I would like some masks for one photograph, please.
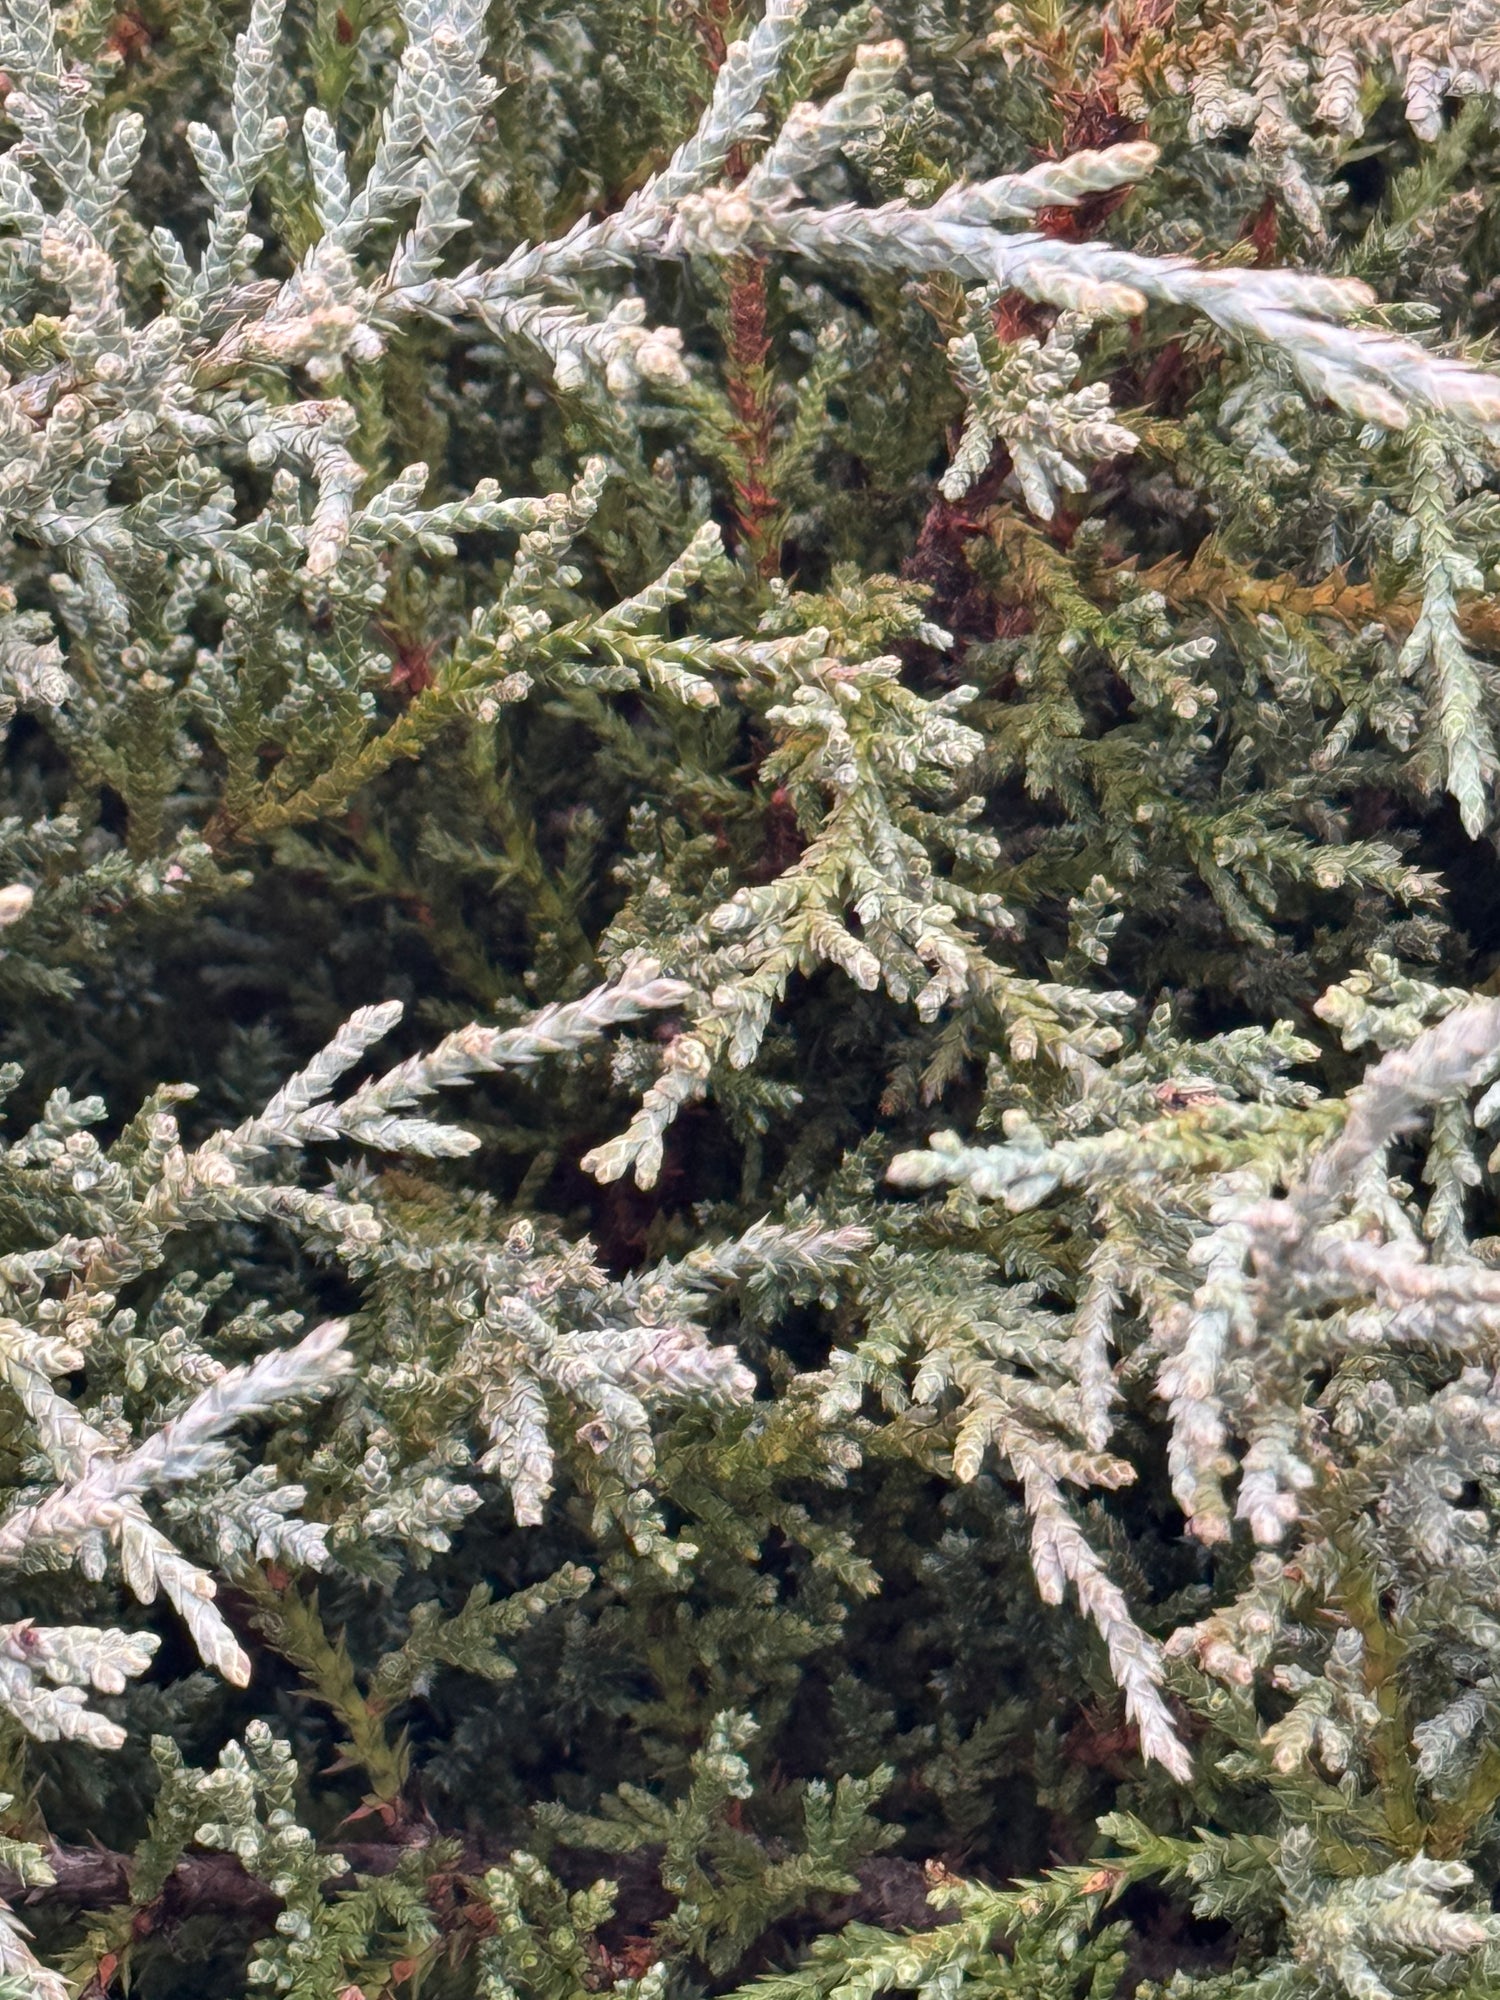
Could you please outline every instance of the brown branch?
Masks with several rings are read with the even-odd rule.
[[[184,1855],[169,1875],[156,1907],[160,1914],[154,1928],[200,1914],[269,1926],[282,1909],[282,1899],[230,1854]],[[0,1896],[17,1907],[64,1901],[85,1908],[112,1908],[131,1902],[131,1856],[98,1847],[52,1845],[45,1852],[55,1878],[52,1884],[26,1888],[16,1876],[0,1869]],[[393,1873],[413,1847],[395,1842],[342,1842],[326,1851],[330,1859],[341,1857],[353,1875],[378,1876]],[[466,1849],[457,1862],[457,1872],[478,1875],[504,1857]],[[330,1872],[325,1887],[348,1881],[348,1877]]]
[[[263,1929],[271,1927],[282,1908],[282,1899],[230,1854],[185,1855],[172,1870],[143,1930],[157,1931],[199,1915]],[[52,1844],[45,1853],[55,1878],[53,1884],[26,1888],[17,1876],[0,1869],[0,1894],[16,1908],[61,1902],[92,1909],[118,1908],[131,1902],[131,1856],[99,1847]],[[851,1921],[922,1931],[953,1920],[950,1913],[934,1911],[927,1903],[923,1863],[879,1856],[858,1867],[859,1892],[838,1900],[830,1914],[835,1926]],[[324,1889],[348,1883],[350,1876],[380,1876],[392,1873],[412,1851],[435,1843],[343,1842],[323,1850],[330,1860],[339,1856],[350,1874],[329,1873]],[[479,1877],[505,1859],[504,1851],[487,1853],[467,1844],[455,1861],[443,1870],[444,1878]],[[618,1912],[617,1921],[630,1928],[640,1916],[646,1925],[660,1916],[655,1868],[641,1869],[637,1893],[652,1904],[650,1909]],[[612,1857],[617,1869],[623,1857]]]

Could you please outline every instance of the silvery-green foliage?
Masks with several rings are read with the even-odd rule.
[[[1431,140],[1441,133],[1443,98],[1493,93],[1496,85],[1492,16],[1484,5],[1453,5],[1447,0],[1410,0],[1369,15],[1332,0],[1257,10],[1229,1],[1203,8],[1196,34],[1186,42],[1177,76],[1188,85],[1195,126],[1209,135],[1233,126],[1250,131],[1254,151],[1280,166],[1279,155],[1295,141],[1311,153],[1316,147],[1316,126],[1358,136],[1369,112],[1361,87],[1375,67],[1394,72],[1410,122],[1419,136]]]
[[[1041,519],[1052,519],[1061,492],[1085,492],[1089,479],[1077,463],[1131,452],[1138,441],[1126,427],[1109,419],[1108,389],[1100,383],[1075,392],[1069,388],[1079,368],[1077,341],[1089,322],[1076,314],[1061,313],[1045,344],[1025,340],[1004,354],[995,337],[992,315],[1000,294],[993,287],[970,294],[966,331],[949,342],[950,363],[970,406],[953,463],[938,484],[946,498],[960,500],[989,464],[997,440],[1004,442],[1027,505]]]
[[[615,214],[516,250],[499,265],[444,273],[496,86],[480,59],[482,9],[412,2],[372,157],[357,185],[328,116],[273,89],[286,27],[276,0],[259,0],[234,45],[232,94],[222,128],[191,122],[185,136],[212,206],[205,249],[195,258],[158,223],[150,237],[163,291],[149,316],[123,290],[112,247],[142,133],[134,113],[94,136],[85,85],[49,8],[18,6],[6,18],[5,63],[23,143],[5,156],[5,196],[14,227],[12,312],[60,292],[68,308],[10,368],[0,407],[13,447],[4,483],[4,527],[45,554],[56,623],[90,664],[57,714],[62,739],[125,798],[136,862],[181,897],[214,873],[184,805],[222,761],[223,790],[208,826],[214,846],[319,816],[393,761],[415,755],[454,714],[488,715],[556,675],[709,703],[714,690],[650,625],[713,566],[715,541],[706,527],[655,588],[610,612],[560,623],[547,595],[600,490],[597,470],[571,500],[503,497],[489,480],[461,499],[423,506],[428,470],[416,463],[373,488],[350,446],[357,407],[337,389],[346,368],[377,364],[390,332],[415,318],[479,322],[523,359],[544,355],[566,388],[592,371],[614,396],[689,386],[676,329],[653,327],[615,272],[683,254],[721,260],[752,244],[872,272],[946,272],[1094,314],[1130,314],[1157,300],[1193,306],[1235,336],[1272,346],[1312,390],[1381,425],[1429,408],[1484,429],[1500,411],[1488,376],[1379,329],[1341,324],[1370,300],[1357,282],[1287,272],[1223,273],[1004,227],[1150,173],[1153,150],[1127,144],[944,192],[928,205],[826,206],[807,197],[827,165],[889,113],[901,56],[896,44],[870,44],[832,95],[800,105],[742,186],[724,178],[732,150],[766,134],[765,100],[795,57],[803,6],[773,5],[725,60],[697,132]],[[361,634],[384,595],[391,551],[451,552],[458,533],[518,533],[523,539],[507,592],[481,610],[410,713],[382,729],[373,698],[388,664]],[[1119,426],[1098,420],[1095,389],[1072,390],[1060,361],[1030,392],[1052,415],[982,417],[986,435],[1010,437],[1035,504],[1077,477],[1072,454],[1122,448]],[[299,147],[316,221],[294,271],[278,282],[258,277],[251,208],[267,176],[288,172]],[[17,677],[17,697],[58,707],[67,659]],[[226,614],[211,646],[192,637],[194,615],[221,598]],[[1454,672],[1435,655],[1450,741],[1458,733]],[[235,503],[232,482],[251,473],[267,495],[257,512]],[[326,394],[264,390],[293,371]],[[1475,781],[1455,765],[1450,778],[1471,814]],[[46,629],[29,613],[25,645],[47,648]],[[127,467],[136,496],[116,497]]]
[[[949,1208],[996,1202],[1017,1217],[1049,1204],[1094,1239],[1073,1312],[1059,1316],[989,1282],[992,1317],[963,1373],[943,1353],[935,1312],[918,1319],[928,1352],[909,1388],[888,1375],[886,1395],[948,1394],[955,1476],[975,1476],[974,1434],[1010,1460],[1033,1508],[1033,1556],[1045,1589],[1050,1525],[1029,1456],[1042,1451],[1076,1488],[1135,1476],[1109,1457],[1121,1378],[1147,1382],[1169,1421],[1168,1467],[1189,1531],[1208,1545],[1243,1537],[1255,1551],[1231,1600],[1169,1631],[1160,1649],[1133,1624],[1153,1607],[1091,1601],[1102,1559],[1089,1550],[1070,1574],[1099,1624],[1147,1753],[1186,1768],[1165,1697],[1174,1694],[1220,1747],[1220,1773],[1264,1782],[1280,1831],[1232,1849],[1210,1832],[1177,1842],[1116,1822],[1137,1869],[1190,1882],[1200,1915],[1260,1907],[1285,1921],[1287,1951],[1261,1974],[1289,1993],[1388,1994],[1430,1962],[1433,1990],[1483,1977],[1495,1950],[1493,1922],[1442,1900],[1472,1887],[1472,1872],[1456,1859],[1490,1814],[1495,1525],[1485,1504],[1496,1433],[1493,1363],[1499,1299],[1489,1261],[1463,1228],[1468,1195],[1485,1177],[1478,1135],[1494,1119],[1500,1039],[1497,1005],[1411,978],[1379,959],[1319,1004],[1351,1049],[1373,1042],[1387,1051],[1341,1104],[1316,1098],[1286,1072],[1312,1052],[1288,1031],[1192,1047],[1193,1074],[1161,1022],[1155,1051],[1101,1068],[1072,1098],[1005,1110],[1001,1144],[967,1147],[951,1136],[894,1160],[891,1177],[906,1186],[957,1184]],[[1394,1153],[1416,1137],[1425,1151],[1421,1193]],[[1344,1831],[1317,1830],[1320,1797]],[[869,1377],[875,1347],[848,1359]],[[1353,1877],[1344,1841],[1368,1855]]]
[[[610,1025],[680,999],[681,989],[644,966],[622,984],[538,1013],[515,1029],[465,1029],[335,1101],[333,1087],[394,1022],[395,1008],[365,1009],[256,1116],[185,1147],[171,1103],[191,1092],[159,1092],[111,1146],[93,1136],[105,1107],[55,1092],[41,1120],[0,1154],[8,1200],[24,1218],[51,1218],[55,1237],[36,1249],[14,1247],[1,1261],[0,1370],[28,1425],[36,1479],[0,1521],[0,1564],[75,1562],[96,1579],[114,1558],[132,1592],[147,1604],[163,1591],[185,1620],[205,1661],[242,1685],[251,1666],[216,1607],[212,1577],[161,1533],[142,1503],[161,1488],[189,1489],[187,1518],[235,1561],[275,1556],[319,1569],[329,1560],[329,1527],[297,1522],[301,1485],[267,1486],[267,1466],[245,1468],[220,1440],[240,1420],[351,1386],[345,1326],[335,1321],[239,1367],[217,1361],[189,1297],[179,1325],[148,1324],[149,1345],[135,1339],[140,1315],[119,1293],[166,1264],[175,1235],[234,1223],[281,1224],[361,1273],[401,1262],[373,1205],[287,1178],[278,1161],[330,1140],[441,1159],[473,1150],[470,1132],[399,1112],[480,1072],[571,1054]],[[670,1322],[641,1329],[632,1348],[615,1339],[592,1365],[587,1332],[553,1325],[538,1358],[561,1393],[576,1392],[595,1412],[594,1422],[633,1427],[634,1450],[619,1467],[627,1476],[649,1458],[640,1392],[744,1395],[749,1381],[731,1357]],[[19,1625],[9,1628],[5,1704],[35,1733],[119,1743],[120,1731],[82,1709],[84,1686],[115,1689],[149,1662],[154,1639]],[[157,1418],[138,1433],[74,1401],[58,1383],[74,1371],[115,1372]],[[477,1400],[503,1393],[493,1364],[468,1354],[454,1367]],[[417,1534],[422,1515],[372,1507],[365,1533]],[[533,1384],[530,1452],[545,1452],[545,1404]],[[528,1278],[524,1230],[511,1265],[495,1259],[521,1293]],[[224,1330],[231,1344],[258,1331],[253,1313]],[[460,1487],[448,1511],[478,1503]]]
[[[1107,1051],[1118,1044],[1112,1019],[1126,1003],[1109,993],[1013,976],[985,948],[984,939],[1014,933],[1017,921],[999,897],[969,880],[998,858],[995,841],[976,825],[983,801],[959,790],[983,743],[960,719],[976,691],[962,686],[931,700],[903,686],[898,656],[845,657],[869,650],[871,637],[913,635],[947,649],[949,635],[921,621],[912,597],[896,587],[877,595],[848,588],[795,605],[782,599],[761,620],[766,640],[738,655],[747,701],[775,731],[775,747],[764,766],[809,835],[799,859],[765,886],[741,887],[686,930],[661,929],[670,894],[643,856],[636,894],[614,933],[622,950],[646,943],[680,968],[700,995],[691,1032],[674,1042],[629,1131],[592,1152],[585,1164],[606,1181],[631,1170],[643,1187],[656,1178],[664,1133],[683,1106],[702,1096],[711,1083],[732,1094],[735,1072],[750,1071],[790,979],[827,962],[864,991],[882,988],[928,1022],[959,1009],[996,1020],[1018,1049]],[[959,866],[940,871],[932,849],[945,848]],[[822,612],[831,625],[807,623]]]
[[[1376,1038],[1390,1049],[1342,1105],[1316,1100],[1284,1072],[1313,1051],[1286,1031],[1193,1048],[1196,1075],[1172,1074],[1173,1046],[1096,1071],[1071,1104],[1005,1111],[1002,1144],[968,1148],[951,1135],[893,1161],[890,1177],[910,1187],[949,1182],[1018,1214],[1058,1197],[1089,1219],[1097,1242],[1072,1316],[1030,1313],[1032,1343],[1051,1333],[1057,1384],[1041,1404],[1057,1468],[1076,1485],[1109,1485],[1134,1475],[1102,1454],[1112,1432],[1107,1353],[1132,1322],[1130,1370],[1149,1368],[1171,1424],[1168,1458],[1175,1497],[1196,1537],[1225,1542],[1237,1520],[1263,1550],[1244,1599],[1170,1635],[1165,1659],[1189,1659],[1248,1699],[1261,1671],[1272,1669],[1294,1605],[1353,1564],[1368,1569],[1369,1619],[1382,1593],[1423,1591],[1419,1645],[1434,1662],[1444,1626],[1457,1651],[1488,1622],[1488,1521],[1456,1504],[1490,1449],[1492,1384],[1482,1362],[1495,1340],[1496,1285],[1461,1233],[1464,1189],[1479,1182],[1473,1132],[1494,1117],[1494,1091],[1469,1104],[1500,1061],[1498,1007],[1399,978],[1380,964],[1321,1003],[1351,1046]],[[1355,1615],[1329,1651],[1322,1681],[1308,1678],[1305,1661],[1273,1667],[1276,1685],[1299,1695],[1297,1705],[1261,1737],[1279,1770],[1316,1758],[1335,1774],[1355,1769],[1386,1722],[1375,1703],[1318,1707],[1375,1637]],[[1037,1393],[1026,1383],[1008,1386],[990,1363],[983,1374],[946,1378],[967,1393],[953,1448],[956,1474],[976,1422],[1025,1479],[1029,1451],[1018,1417]],[[1409,1720],[1428,1782],[1447,1800],[1469,1736],[1460,1690],[1446,1687],[1431,1717]],[[1149,1746],[1153,1727],[1170,1758],[1160,1656],[1148,1651],[1149,1679],[1137,1684],[1117,1665]],[[1392,1171],[1391,1147],[1430,1120],[1424,1206]],[[1417,1353],[1444,1373],[1438,1392],[1404,1403],[1397,1386]],[[1046,1586],[1048,1530],[1039,1483],[1031,1494],[1036,1560]],[[1100,1626],[1129,1617],[1117,1595]],[[1394,1625],[1403,1647],[1415,1600]]]
[[[109,1146],[93,1136],[104,1106],[55,1092],[40,1122],[0,1151],[6,1204],[63,1232],[0,1257],[0,1377],[25,1418],[31,1473],[0,1522],[0,1569],[75,1566],[95,1582],[113,1571],[143,1605],[163,1595],[182,1619],[205,1664],[243,1686],[252,1663],[219,1608],[214,1572],[242,1580],[267,1561],[301,1571],[379,1568],[393,1548],[440,1552],[491,1477],[508,1489],[518,1523],[537,1522],[554,1477],[553,1412],[568,1409],[585,1457],[598,1456],[600,1507],[618,1515],[640,1547],[679,1562],[642,1487],[653,1471],[652,1413],[671,1401],[742,1402],[754,1384],[732,1348],[710,1346],[696,1323],[707,1297],[761,1270],[831,1274],[859,1247],[860,1232],[762,1229],[639,1282],[610,1283],[581,1246],[540,1242],[530,1222],[507,1223],[472,1201],[449,1244],[430,1226],[415,1234],[403,1207],[357,1176],[320,1187],[286,1173],[284,1161],[334,1142],[441,1160],[473,1151],[473,1134],[410,1111],[479,1074],[573,1057],[611,1026],[680,1002],[687,990],[645,962],[579,1001],[546,1006],[512,1028],[467,1028],[338,1097],[335,1087],[393,1025],[399,1006],[364,1009],[257,1114],[187,1147],[171,1106],[192,1092],[162,1090]],[[145,1327],[122,1293],[169,1265],[178,1237],[246,1224],[286,1228],[364,1282],[368,1304],[357,1371],[340,1321],[235,1366],[218,1357],[275,1329],[253,1311],[215,1330],[187,1286],[169,1286]],[[124,1731],[88,1705],[88,1689],[114,1694],[151,1664],[157,1634],[22,1620],[0,1632],[0,1704],[30,1736],[118,1748]],[[311,1462],[323,1497],[321,1521],[302,1519],[308,1487],[238,1453],[225,1435],[242,1422],[332,1395],[340,1416]],[[233,1745],[220,1772],[223,1838],[206,1823],[195,1836],[282,1876],[234,1819],[252,1800]],[[488,1663],[489,1636],[454,1622],[423,1667],[420,1640],[410,1672],[385,1662],[387,1700],[442,1660],[474,1670]],[[126,1389],[100,1403],[67,1393],[69,1375]],[[451,1445],[434,1455],[411,1437],[441,1414]],[[147,1504],[169,1493],[170,1536]],[[316,1901],[322,1863],[308,1857],[307,1891]]]

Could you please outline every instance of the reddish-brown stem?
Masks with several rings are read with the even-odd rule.
[[[733,479],[733,503],[740,545],[759,575],[768,577],[779,573],[786,512],[768,483],[774,450],[774,380],[766,362],[770,351],[765,261],[749,255],[738,257],[730,267],[727,324],[726,391],[736,420],[733,435],[741,463]]]

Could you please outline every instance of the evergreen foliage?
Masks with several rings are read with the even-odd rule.
[[[1403,2000],[1500,1988],[1500,358],[1500,10],[1479,0],[0,0],[0,1798],[0,2000],[696,2000]]]

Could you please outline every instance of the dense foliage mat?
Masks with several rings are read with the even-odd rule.
[[[767,2000],[1399,1999],[1500,1989],[1500,996],[1500,68],[1500,8],[1476,0],[330,0],[0,1],[0,1322],[0,1997],[349,2000],[685,2000],[753,1988]]]

